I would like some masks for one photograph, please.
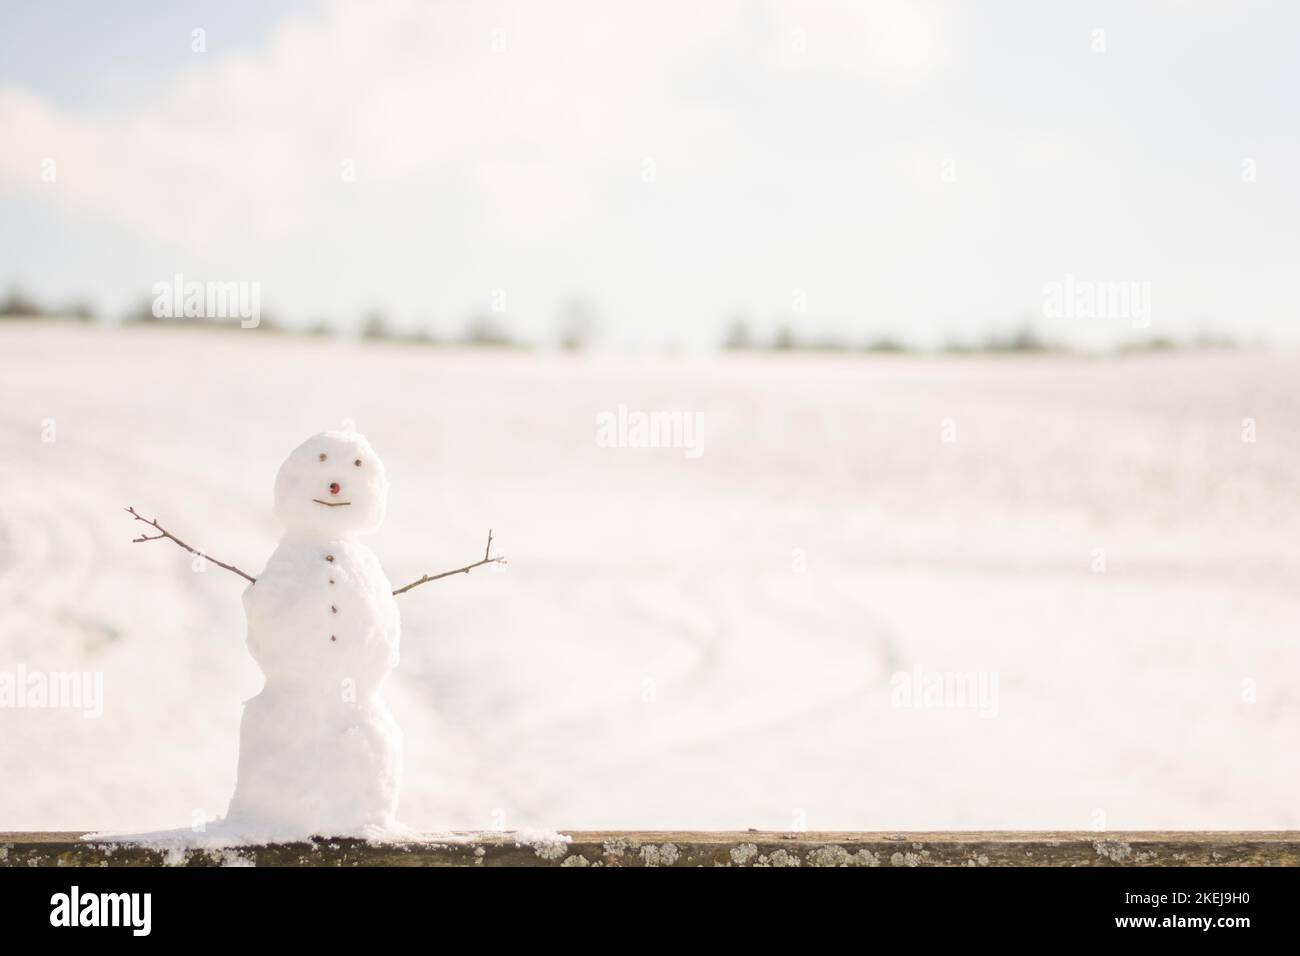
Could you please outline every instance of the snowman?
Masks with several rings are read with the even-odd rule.
[[[266,677],[263,691],[245,703],[241,725],[237,783],[223,827],[248,837],[281,840],[314,836],[376,836],[400,831],[396,814],[402,770],[402,734],[380,692],[383,682],[398,663],[400,627],[396,596],[418,585],[505,559],[491,557],[491,533],[483,559],[459,569],[422,577],[395,592],[374,553],[358,539],[378,529],[385,516],[389,485],[383,464],[364,437],[350,430],[318,433],[294,450],[282,465],[275,481],[274,512],[285,533],[258,578],[203,554],[128,507],[127,511],[159,532],[140,536],[135,542],[169,539],[183,548],[250,581],[242,596],[248,624],[247,647]]]

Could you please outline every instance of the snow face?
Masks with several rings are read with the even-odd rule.
[[[389,485],[382,462],[362,435],[352,432],[329,431],[317,434],[296,448],[281,466],[275,482],[275,514],[289,535],[322,541],[339,540],[375,531],[384,520]]]
[[[246,703],[241,724],[238,778],[226,823],[236,831],[273,839],[293,839],[318,835],[359,835],[394,829],[402,766],[401,732],[378,691],[398,660],[400,621],[392,587],[373,552],[354,537],[377,528],[384,516],[388,486],[382,463],[363,436],[328,431],[303,442],[284,462],[276,479],[275,508],[286,534],[255,583],[244,591],[249,650],[267,678],[263,691]]]

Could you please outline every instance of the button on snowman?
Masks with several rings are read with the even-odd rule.
[[[185,549],[251,581],[242,596],[248,622],[247,647],[266,677],[264,689],[245,704],[241,726],[237,781],[224,826],[242,834],[280,839],[318,835],[377,835],[398,830],[396,815],[402,770],[402,736],[379,689],[399,660],[400,621],[395,595],[423,583],[505,559],[491,557],[491,534],[483,559],[466,567],[422,578],[395,592],[373,552],[358,537],[376,530],[385,517],[389,484],[382,463],[363,435],[335,430],[313,436],[292,452],[280,468],[275,482],[274,513],[284,527],[283,538],[257,579],[191,548],[154,521],[127,510],[160,533],[134,539],[145,542],[167,537]]]

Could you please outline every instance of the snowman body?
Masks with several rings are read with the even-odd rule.
[[[276,483],[276,512],[287,531],[259,577],[244,593],[249,650],[267,679],[262,691],[246,703],[241,725],[238,776],[226,821],[237,828],[278,838],[338,835],[366,835],[394,829],[402,765],[402,735],[380,693],[383,681],[398,663],[400,620],[391,585],[373,552],[357,536],[378,526],[386,506],[387,482],[382,465],[364,438],[352,433],[324,433],[299,446],[282,467]]]

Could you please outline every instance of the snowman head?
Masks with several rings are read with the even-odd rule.
[[[329,540],[351,537],[377,530],[385,515],[389,484],[382,463],[364,436],[354,432],[329,431],[313,436],[293,451],[281,466],[275,482],[275,514],[289,534]]]

